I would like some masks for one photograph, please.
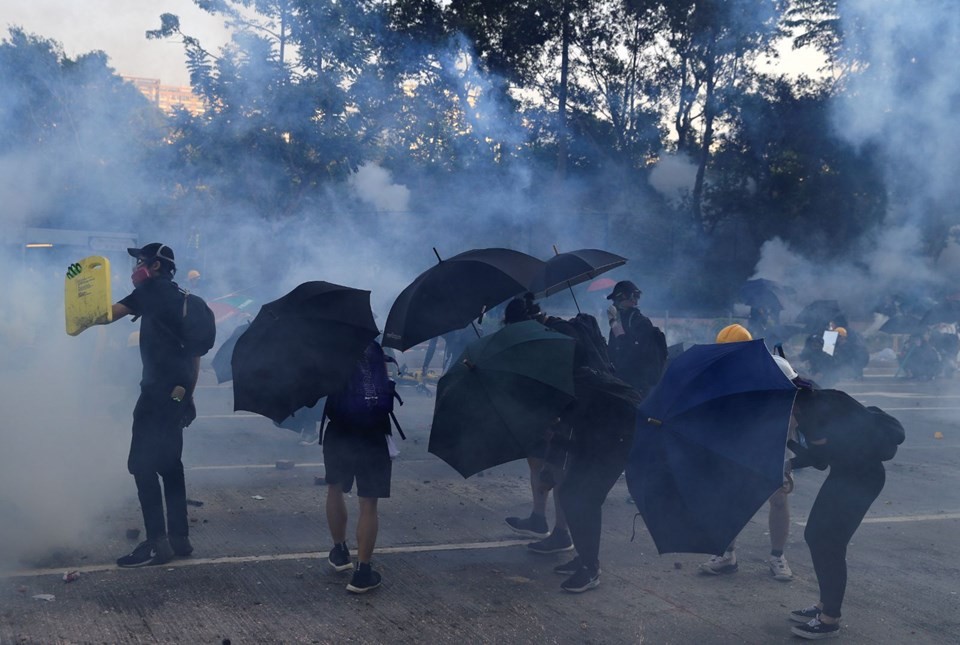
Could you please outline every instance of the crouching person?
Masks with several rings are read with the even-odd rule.
[[[379,343],[371,342],[345,387],[340,391],[328,397],[323,416],[329,419],[329,424],[321,433],[327,485],[326,516],[334,544],[327,561],[338,572],[353,569],[353,575],[346,589],[353,593],[365,593],[380,586],[382,576],[372,568],[371,561],[378,533],[378,500],[390,496],[392,469],[391,442],[391,416],[395,394],[394,385],[387,375],[385,355]],[[357,563],[354,569],[346,538],[348,515],[344,494],[351,491],[356,480],[359,514],[356,531],[357,549]]]

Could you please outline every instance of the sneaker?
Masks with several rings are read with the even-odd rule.
[[[819,618],[822,610],[815,605],[808,608],[795,610],[791,611],[789,616],[790,620],[799,623],[806,623],[815,618]]]
[[[803,638],[813,640],[834,637],[839,635],[840,627],[839,622],[828,624],[823,622],[818,618],[814,618],[804,624],[795,626],[791,628],[792,633]]]
[[[365,593],[380,586],[381,582],[381,575],[372,569],[368,563],[366,566],[358,564],[350,583],[345,588],[352,593],[360,594]]]
[[[561,589],[571,593],[580,593],[598,587],[600,583],[599,576],[599,570],[586,567],[581,567],[579,570],[561,584]]]
[[[793,574],[785,558],[782,554],[781,556],[769,556],[768,564],[775,580],[784,582],[792,580]]]
[[[738,568],[735,551],[728,551],[720,556],[713,556],[706,562],[701,564],[699,568],[702,573],[713,575],[717,575],[736,572]]]
[[[166,536],[153,540],[146,540],[140,543],[131,553],[120,558],[116,562],[117,566],[125,568],[160,565],[168,563],[173,558],[173,552]]]
[[[575,556],[572,560],[565,564],[559,565],[553,568],[554,573],[561,575],[571,576],[577,572],[582,566],[581,561],[579,556]]]
[[[193,552],[193,548],[187,536],[177,536],[169,535],[168,540],[171,548],[174,555],[182,557],[190,556]]]
[[[525,537],[540,539],[547,538],[550,534],[549,528],[545,516],[541,515],[532,514],[527,518],[508,517],[504,520],[514,532]]]
[[[551,554],[574,550],[574,546],[570,535],[568,531],[558,531],[556,530],[544,539],[527,545],[529,551],[540,554]]]
[[[340,572],[353,568],[349,551],[345,543],[335,545],[329,554],[328,561],[335,571]]]

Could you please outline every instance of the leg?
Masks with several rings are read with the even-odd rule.
[[[573,458],[565,479],[559,491],[560,501],[569,523],[569,530],[578,554],[585,566],[597,569],[599,565],[599,551],[602,522],[602,505],[624,468],[627,455],[626,449],[621,449],[619,445],[615,451],[603,456],[592,458]]]
[[[789,526],[790,518],[788,502],[788,498],[786,493],[782,487],[776,491],[769,499],[769,512],[768,523],[770,535],[771,549],[772,553],[778,555],[782,554],[789,535]]]
[[[346,531],[348,516],[343,490],[341,484],[329,484],[327,489],[326,506],[326,514],[328,525],[334,544],[343,544],[346,540]]]
[[[162,473],[164,494],[166,505],[166,510],[168,533],[172,536],[187,537],[189,533],[189,528],[186,499],[185,480],[182,463],[178,463],[177,467]]]
[[[565,474],[561,469],[557,468],[551,467],[554,472],[554,481],[556,482],[554,488],[554,498],[555,520],[554,532],[567,532],[569,527],[565,513],[559,499],[557,492],[562,486]]]
[[[541,516],[545,516],[547,498],[551,489],[541,481],[540,474],[544,467],[545,461],[541,458],[529,457],[528,462],[530,473],[530,480],[533,502],[533,507],[532,514]]]
[[[358,497],[360,511],[357,528],[358,563],[365,564],[370,562],[378,534],[378,498],[372,497]]]
[[[164,516],[163,501],[159,479],[155,472],[134,473],[136,484],[144,522],[147,540],[153,541],[166,535],[166,529]]]

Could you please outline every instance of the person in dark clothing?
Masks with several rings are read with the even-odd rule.
[[[830,471],[817,496],[809,515],[804,536],[809,547],[820,590],[820,600],[810,608],[791,611],[790,619],[801,624],[793,627],[793,633],[804,638],[817,639],[836,635],[840,628],[841,607],[847,583],[846,553],[848,544],[873,502],[877,499],[885,483],[885,470],[875,448],[875,438],[870,431],[871,413],[846,393],[836,390],[816,390],[800,389],[794,407],[797,432],[804,442],[789,441],[788,446],[797,455],[790,461],[794,469],[810,466],[823,470],[829,467]]]
[[[665,336],[637,307],[641,292],[635,284],[629,281],[621,281],[616,284],[612,292],[606,298],[614,302],[608,310],[608,319],[610,324],[609,345],[609,354],[617,377],[633,386],[640,394],[645,394],[658,383],[666,363],[667,349]]]
[[[141,318],[139,348],[143,366],[139,398],[134,409],[131,444],[128,459],[128,470],[135,478],[147,538],[129,554],[118,559],[117,566],[128,567],[165,564],[175,555],[186,556],[194,551],[189,539],[184,471],[182,463],[183,431],[196,417],[193,395],[199,372],[200,357],[191,355],[178,336],[183,324],[185,295],[173,280],[176,268],[173,250],[160,242],[127,250],[137,261],[132,277],[135,290],[112,307],[112,323],[128,315]]]
[[[576,402],[560,422],[570,427],[569,457],[562,482],[556,494],[565,513],[577,555],[572,561],[554,568],[555,573],[569,576],[560,586],[565,592],[580,593],[599,586],[600,568],[599,552],[602,523],[602,505],[625,468],[629,454],[636,420],[636,405],[640,400],[640,395],[626,383],[607,373],[582,366],[575,371]]]

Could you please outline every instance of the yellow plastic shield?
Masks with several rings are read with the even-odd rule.
[[[112,322],[112,309],[109,259],[101,256],[91,256],[69,266],[67,270],[65,284],[65,306],[66,330],[69,335],[76,336],[92,325]]]

